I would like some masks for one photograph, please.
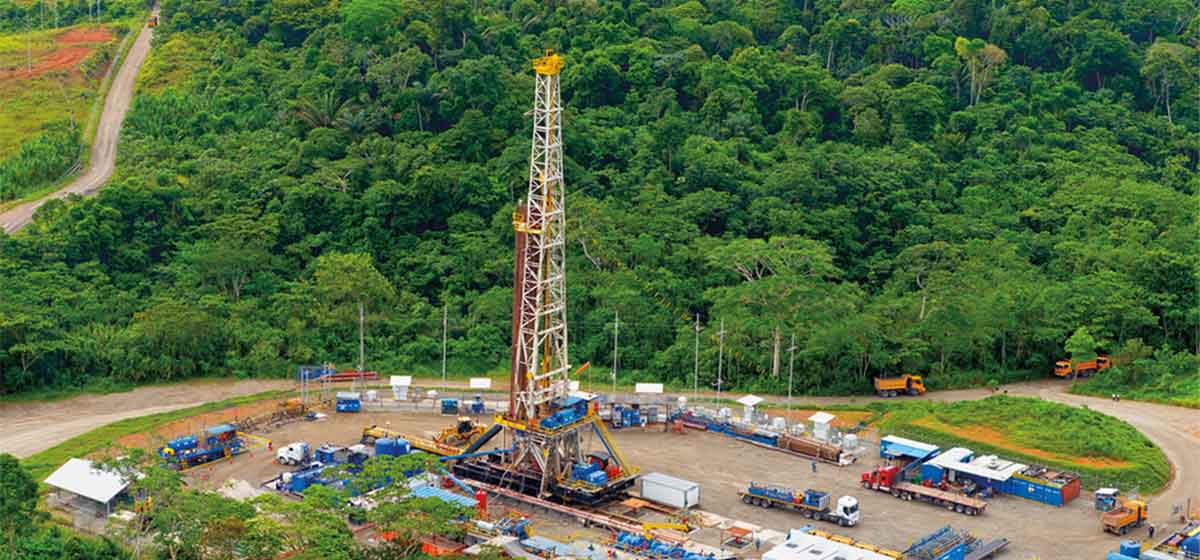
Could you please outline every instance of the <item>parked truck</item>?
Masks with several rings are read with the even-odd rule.
[[[1090,360],[1081,360],[1077,361],[1067,360],[1060,360],[1055,363],[1054,374],[1060,378],[1070,379],[1076,376],[1085,377],[1102,370],[1106,369],[1111,366],[1111,359],[1106,355],[1099,355],[1095,358]]]
[[[845,527],[851,527],[857,524],[860,517],[858,500],[850,496],[841,496],[834,505],[831,495],[825,492],[809,489],[802,492],[781,486],[763,485],[752,482],[745,489],[738,491],[743,503],[767,508],[776,507],[798,511],[807,518],[833,522]]]
[[[922,377],[909,374],[904,374],[897,377],[878,377],[874,378],[874,386],[877,394],[882,397],[893,397],[904,394],[915,396],[923,394],[926,392]]]
[[[306,464],[311,460],[310,445],[306,442],[294,442],[286,446],[279,448],[276,452],[276,460],[278,464],[295,466]]]
[[[1126,534],[1130,529],[1140,527],[1144,524],[1148,516],[1148,507],[1145,502],[1138,500],[1126,500],[1121,503],[1121,506],[1101,514],[1101,523],[1104,531],[1120,535]]]
[[[987,502],[976,498],[931,487],[904,481],[899,467],[891,465],[876,468],[861,475],[861,483],[864,488],[878,491],[891,493],[895,497],[906,500],[911,500],[915,499],[946,507],[947,509],[972,516],[981,514],[986,508]]]

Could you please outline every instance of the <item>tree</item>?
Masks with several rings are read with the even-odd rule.
[[[959,36],[955,42],[955,51],[965,63],[970,79],[970,104],[975,105],[979,100],[983,91],[991,82],[994,72],[1007,61],[1007,55],[1004,50],[997,46],[986,42],[981,39],[969,39]]]
[[[359,372],[365,367],[365,331],[366,311],[370,305],[390,301],[395,295],[393,285],[375,267],[370,255],[355,253],[321,255],[315,262],[313,277],[316,290],[332,305],[340,305],[353,302],[357,308],[359,327]]]
[[[1145,60],[1140,72],[1146,80],[1157,101],[1163,103],[1169,122],[1174,123],[1171,106],[1172,92],[1179,91],[1193,91],[1196,83],[1196,72],[1194,66],[1188,62],[1196,60],[1196,51],[1184,45],[1159,39],[1146,51]]]
[[[1083,361],[1095,359],[1097,355],[1096,350],[1099,345],[1086,326],[1080,326],[1073,333],[1065,343],[1064,348],[1070,355],[1073,362]]]
[[[365,43],[375,43],[382,40],[387,30],[392,27],[394,20],[401,14],[402,6],[399,0],[351,0],[341,5],[341,15],[343,22],[343,31],[353,40]]]
[[[31,532],[35,525],[32,521],[39,518],[37,511],[37,484],[14,456],[6,453],[0,453],[0,531],[5,541],[6,550],[11,554],[14,550],[18,538]]]

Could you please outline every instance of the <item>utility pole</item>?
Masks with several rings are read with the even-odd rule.
[[[359,302],[360,346],[358,371],[363,373],[365,365],[365,339],[364,335],[365,319],[365,314],[364,303],[360,298]]]
[[[789,373],[788,382],[787,405],[787,417],[790,422],[791,419],[790,414],[792,406],[792,391],[794,368],[794,353],[796,349],[795,340],[795,336],[794,332],[791,336],[791,344],[789,348]]]
[[[717,379],[717,398],[720,398],[722,380],[723,354],[723,348],[725,332],[724,325],[724,320],[722,319],[720,324],[719,339],[719,353]]]
[[[698,312],[695,316],[695,323],[694,330],[695,334],[694,353],[694,366],[693,389],[693,401],[698,400],[698,361],[699,339],[700,326],[699,319],[699,315]]]
[[[614,311],[614,334],[613,357],[612,371],[611,375],[612,381],[612,392],[615,398],[616,392],[616,386],[618,362],[619,357],[618,352],[619,322],[619,311]]]
[[[448,304],[444,302],[443,311],[443,322],[442,351],[442,362],[441,366],[442,382],[442,388],[443,392],[447,392],[447,370],[446,366],[447,354],[447,337],[448,315]]]

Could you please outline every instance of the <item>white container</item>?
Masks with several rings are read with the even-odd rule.
[[[648,473],[639,477],[639,495],[644,499],[679,509],[685,509],[698,506],[700,501],[700,484],[680,479],[659,473]]]
[[[367,390],[366,393],[366,402],[376,402],[378,399],[378,394],[377,390]]]
[[[856,434],[845,434],[842,439],[842,450],[852,452],[857,450],[859,446],[858,439]]]
[[[787,427],[786,419],[782,417],[773,417],[771,424],[772,429],[779,432],[785,432]]]

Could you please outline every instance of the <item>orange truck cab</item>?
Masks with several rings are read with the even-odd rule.
[[[159,16],[155,15],[154,16],[150,16],[147,22],[147,26],[151,28],[157,27],[158,23],[158,17]]]

